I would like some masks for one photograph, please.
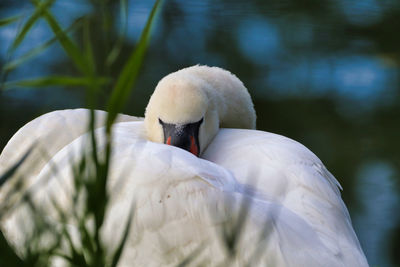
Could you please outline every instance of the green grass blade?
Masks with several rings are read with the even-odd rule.
[[[14,250],[8,243],[1,230],[0,231],[0,255],[1,263],[5,265],[3,266],[16,267],[25,266],[22,261],[17,255],[14,251]]]
[[[93,46],[91,41],[90,32],[90,28],[89,19],[86,19],[84,23],[83,34],[84,50],[84,54],[86,57],[87,66],[89,67],[89,73],[94,74],[95,72],[95,59],[93,50]]]
[[[39,46],[29,51],[20,57],[10,62],[5,64],[3,68],[3,71],[11,71],[34,57],[38,55],[44,51],[55,42],[58,40],[57,37],[53,37]],[[79,18],[68,27],[64,30],[65,34],[71,31],[73,31],[77,29],[80,25],[83,19]]]
[[[198,256],[204,249],[205,247],[204,243],[202,244],[201,244],[186,257],[177,265],[177,267],[181,267],[190,266],[190,265]]]
[[[90,131],[90,136],[92,148],[92,152],[91,154],[93,162],[95,166],[96,171],[99,170],[99,164],[97,148],[97,142],[95,134],[95,114],[94,110],[97,103],[98,93],[101,88],[98,83],[94,83],[86,88],[88,106],[90,110],[90,118],[88,128]],[[84,26],[83,33],[84,53],[86,57],[86,60],[90,69],[89,74],[93,81],[95,81],[94,76],[96,72],[96,63],[90,33],[90,20],[86,18]]]
[[[128,220],[126,224],[122,238],[122,239],[119,244],[119,245],[111,259],[112,259],[112,262],[111,267],[116,267],[119,261],[128,238],[131,227],[133,216],[133,204],[132,204],[129,215]]]
[[[89,77],[89,70],[88,65],[85,59],[86,59],[81,52],[78,46],[63,32],[61,27],[57,21],[51,13],[47,10],[43,10],[43,16],[58,39],[63,48],[68,55],[73,61],[78,70],[83,74]],[[40,2],[37,0],[31,0],[38,9],[41,5]]]
[[[33,87],[37,88],[53,86],[69,86],[73,87],[80,86],[89,86],[93,84],[93,80],[89,78],[83,77],[56,76],[49,76],[45,77],[34,79],[15,81],[8,82],[4,84],[4,89],[11,89],[17,87]],[[101,77],[97,78],[95,82],[99,84],[105,84],[111,80],[108,78]]]
[[[157,12],[160,8],[162,0],[157,0],[154,5],[138,43],[136,47],[125,64],[120,75],[119,76],[110,98],[107,109],[109,113],[107,123],[107,131],[111,130],[111,126],[117,115],[119,111],[121,111],[127,100],[138,75],[141,66],[148,44],[150,37],[151,29],[155,19]]]
[[[28,19],[24,25],[21,30],[17,35],[10,47],[9,52],[13,52],[21,43],[24,39],[26,35],[38,19],[41,17],[45,10],[53,4],[54,0],[46,0],[48,1],[38,3],[36,9],[32,15]]]
[[[249,189],[245,189],[244,196],[241,200],[240,206],[239,208],[237,217],[232,217],[232,219],[224,223],[222,229],[218,231],[222,238],[221,240],[223,243],[225,248],[228,253],[228,257],[227,260],[233,259],[238,251],[237,250],[243,234],[251,207],[254,194],[254,192]]]
[[[11,177],[14,175],[14,174],[23,163],[30,154],[33,148],[33,147],[34,146],[30,147],[20,159],[3,174],[0,175],[0,189],[4,183]]]
[[[59,41],[63,48],[73,61],[75,65],[80,72],[84,74],[88,74],[88,67],[84,59],[86,59],[85,58],[80,51],[77,45],[74,43],[72,41],[67,35],[62,32],[61,28],[57,22],[51,14],[47,12],[44,16],[46,20],[56,35]]]
[[[22,18],[22,15],[16,15],[18,16],[14,16],[6,18],[0,19],[0,27],[2,27],[13,23],[17,21]]]
[[[108,68],[110,68],[118,57],[122,49],[124,43],[126,31],[128,26],[128,4],[127,0],[120,0],[120,9],[121,23],[122,25],[121,30],[119,34],[119,37],[106,59],[105,64]]]

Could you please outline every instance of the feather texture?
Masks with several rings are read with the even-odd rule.
[[[243,203],[250,203],[235,256],[228,264],[234,266],[241,266],[252,261],[253,265],[292,266],[368,266],[353,229],[347,209],[341,199],[337,181],[326,169],[318,158],[304,146],[288,138],[269,133],[252,130],[221,129],[201,159],[179,148],[146,141],[143,122],[125,117],[126,121],[113,125],[113,151],[108,188],[111,195],[111,203],[107,211],[107,219],[102,231],[102,240],[111,247],[115,247],[122,235],[121,222],[126,222],[132,202],[134,204],[134,218],[128,242],[124,250],[120,266],[170,266],[178,264],[195,250],[200,249],[195,261],[212,265],[221,264],[229,254],[221,241],[224,228],[229,227],[238,220]],[[25,149],[24,144],[15,142],[28,134],[40,136],[43,129],[40,125],[53,125],[46,128],[47,141],[43,146],[51,150],[51,162],[45,162],[32,179],[38,181],[52,175],[52,166],[58,167],[57,179],[53,178],[37,192],[34,198],[36,202],[46,208],[50,216],[55,216],[49,196],[56,196],[60,206],[66,211],[71,209],[71,201],[68,197],[73,189],[71,164],[78,161],[85,143],[88,139],[87,132],[63,138],[57,135],[65,126],[60,121],[77,111],[67,110],[48,114],[30,123],[38,126],[22,128],[11,140],[0,157],[1,173],[8,164],[7,157],[11,151],[22,153]],[[22,246],[24,237],[15,226],[17,221],[29,222],[23,210],[17,210],[2,225],[6,235],[16,246]],[[100,153],[104,148],[104,131],[100,124],[96,132]],[[71,126],[85,128],[84,122],[76,120]],[[52,148],[53,141],[60,145],[56,148]]]

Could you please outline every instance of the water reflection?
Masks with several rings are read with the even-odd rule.
[[[279,54],[284,52],[282,50],[278,28],[263,17],[254,16],[249,18],[242,20],[239,25],[237,32],[237,42],[243,55],[249,59],[254,63],[260,65],[268,65],[278,60],[280,56]]]
[[[393,234],[397,219],[390,215],[399,202],[398,192],[394,184],[399,182],[400,157],[398,152],[400,125],[398,119],[400,115],[399,87],[400,71],[400,39],[399,30],[400,2],[387,0],[346,1],[292,0],[206,1],[170,0],[165,3],[155,30],[145,65],[138,84],[137,90],[125,112],[136,115],[142,115],[149,96],[159,79],[170,72],[197,63],[222,66],[237,74],[250,90],[256,104],[259,128],[286,135],[303,143],[316,153],[344,186],[343,196],[351,211],[360,240],[371,263],[389,267],[400,255],[388,256],[387,249],[391,240],[385,237]],[[34,117],[54,109],[78,107],[84,105],[84,95],[81,90],[68,88],[51,88],[38,90],[8,91],[0,93],[0,150],[17,129]],[[83,0],[57,0],[51,9],[64,28],[83,15],[89,14],[97,62],[104,57],[104,47],[112,46],[121,35],[124,22],[120,15],[119,1],[111,1],[104,11]],[[59,44],[55,44],[34,58],[9,73],[7,81],[43,76],[51,73],[77,75]],[[0,28],[0,65],[17,58],[53,37],[51,31],[45,21],[40,20],[31,30],[19,48],[10,56],[7,51],[22,23],[18,23]],[[140,34],[154,1],[129,0],[126,36],[121,58],[127,57]],[[23,12],[25,21],[32,13],[33,9],[29,2],[2,0],[0,4],[0,17],[6,17]],[[97,66],[101,74],[117,75],[122,61],[117,61],[110,70]],[[109,32],[105,32],[99,18],[105,14],[110,18]],[[82,32],[80,28],[72,34],[76,40],[82,39]],[[400,245],[400,240],[393,240],[394,244]]]
[[[390,262],[389,259],[391,250],[389,241],[392,240],[391,234],[400,221],[400,214],[392,211],[397,209],[400,202],[400,198],[395,189],[396,185],[394,180],[395,170],[391,165],[384,162],[371,162],[362,166],[358,174],[357,181],[357,194],[363,205],[362,211],[356,214],[353,219],[356,228],[360,233],[359,237],[369,261],[370,265],[389,266]]]
[[[341,0],[339,2],[341,6],[342,12],[345,14],[347,21],[353,24],[362,26],[366,26],[375,24],[379,22],[384,14],[385,2],[389,5],[386,7],[390,7],[390,3],[390,1],[365,0],[361,1],[353,1]]]

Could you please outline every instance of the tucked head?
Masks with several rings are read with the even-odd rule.
[[[193,76],[174,73],[174,75],[167,76],[160,81],[155,90],[150,100],[146,109],[145,120],[145,125],[148,139],[155,142],[170,144],[187,150],[198,156],[201,150],[199,134],[201,128],[205,122],[204,118],[207,111],[209,102],[207,96],[201,88],[201,81],[197,78]]]
[[[212,68],[204,66],[194,66],[168,75],[159,82],[147,106],[144,120],[147,138],[151,141],[173,145],[189,151],[197,156],[202,153],[218,132],[221,122],[221,113],[225,113],[228,105],[229,99],[223,97],[224,88],[217,88],[216,83],[207,79],[208,75],[203,72],[199,73],[199,70],[212,73],[219,72],[227,73],[228,72],[218,68]],[[243,87],[242,83],[238,79],[232,75],[232,77],[238,80]],[[221,83],[219,87],[223,87],[225,83]],[[255,114],[251,104],[251,110]],[[250,98],[245,88],[248,98]],[[231,86],[226,85],[232,90]]]

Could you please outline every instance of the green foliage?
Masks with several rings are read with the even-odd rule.
[[[24,162],[32,151],[32,148],[31,148],[22,156],[20,160],[19,160],[4,173],[0,175],[0,189],[4,183],[14,175],[17,170]]]
[[[111,66],[115,61],[121,52],[124,43],[126,31],[128,27],[128,10],[127,6],[128,6],[127,0],[121,0],[120,3],[120,15],[122,23],[122,25],[118,40],[117,41],[114,45],[111,51],[108,55],[105,63],[107,67],[111,67]]]
[[[115,118],[119,109],[120,111],[125,104],[129,96],[132,86],[135,82],[148,44],[149,40],[152,23],[161,4],[161,0],[157,0],[151,13],[148,21],[143,31],[136,49],[130,56],[124,66],[115,86],[108,105],[108,111],[110,115],[107,124],[107,128],[110,129],[111,125]]]
[[[21,19],[23,17],[19,15],[18,16],[14,16],[6,18],[0,19],[0,27],[8,25],[13,23]]]
[[[15,38],[10,48],[10,52],[13,52],[21,43],[30,30],[37,21],[43,14],[46,10],[49,7],[53,4],[54,0],[48,0],[46,1],[40,2],[34,12],[28,19],[20,31]]]
[[[94,81],[92,79],[84,77],[79,77],[57,76],[47,76],[35,79],[23,80],[11,82],[6,82],[4,85],[4,89],[7,89],[19,87],[30,88],[34,87],[41,88],[51,86],[69,86],[74,87],[74,86],[78,87],[82,86],[83,87],[91,87],[95,81],[98,85],[103,85],[110,82],[110,78],[99,77]]]
[[[91,110],[88,128],[90,132],[90,146],[82,149],[82,159],[76,164],[71,163],[74,175],[74,191],[71,196],[73,203],[72,210],[66,211],[59,205],[53,195],[51,202],[59,218],[57,222],[46,219],[45,212],[36,206],[32,198],[30,189],[21,192],[23,177],[14,177],[17,171],[29,156],[34,147],[28,150],[10,169],[0,176],[0,187],[12,178],[18,182],[10,183],[11,189],[7,199],[11,198],[15,195],[23,196],[17,202],[19,206],[27,206],[32,217],[33,231],[27,235],[23,251],[16,252],[0,231],[0,263],[9,266],[50,266],[55,257],[62,258],[72,266],[117,266],[125,245],[134,214],[132,208],[120,242],[114,251],[101,241],[100,232],[105,219],[105,213],[109,198],[106,186],[107,182],[111,151],[111,127],[117,115],[122,109],[130,92],[134,85],[149,42],[151,29],[161,5],[161,0],[157,0],[149,17],[142,35],[125,64],[116,82],[108,105],[109,113],[107,121],[107,142],[105,155],[99,155],[94,130],[95,115],[94,110],[98,95],[105,85],[109,86],[112,82],[111,78],[103,76],[97,72],[96,65],[111,65],[117,58],[125,41],[122,35],[110,50],[104,62],[98,62],[95,57],[91,37],[92,28],[88,17],[80,18],[70,26],[63,30],[58,22],[49,9],[56,0],[30,0],[34,7],[33,12],[24,23],[15,38],[9,50],[10,56],[16,50],[39,19],[44,19],[53,31],[54,37],[20,57],[8,63],[3,66],[3,76],[41,53],[55,43],[59,43],[81,76],[54,75],[25,80],[4,82],[2,89],[12,89],[17,87],[40,88],[51,86],[75,87],[84,88],[86,92],[88,106]],[[120,0],[121,13],[125,22],[122,33],[126,32],[127,22],[127,0]],[[83,21],[83,36],[80,46],[69,34],[82,26]],[[79,243],[73,242],[73,236],[67,224],[72,221],[76,224],[80,239]],[[0,20],[0,26],[4,26],[19,20],[22,16],[17,16]],[[0,208],[1,217],[6,215],[16,206],[3,204]],[[42,239],[51,240],[43,247]],[[105,2],[97,3],[93,2],[94,6],[108,4]],[[58,170],[54,167],[52,175],[56,176]]]
[[[64,50],[80,72],[87,75],[90,74],[90,69],[86,60],[78,46],[66,35],[53,15],[46,8],[42,8],[43,4],[37,0],[32,0],[37,10],[41,10],[41,14],[47,22],[55,35],[58,41],[62,46]]]
[[[10,62],[9,62],[3,66],[3,71],[11,71],[18,67],[19,66],[43,52],[56,42],[59,40],[56,36],[48,40],[39,46],[26,53],[20,57]],[[77,28],[81,26],[82,19],[80,18],[79,18],[71,25],[64,30],[64,32],[65,36],[68,32],[72,32],[76,30]]]

